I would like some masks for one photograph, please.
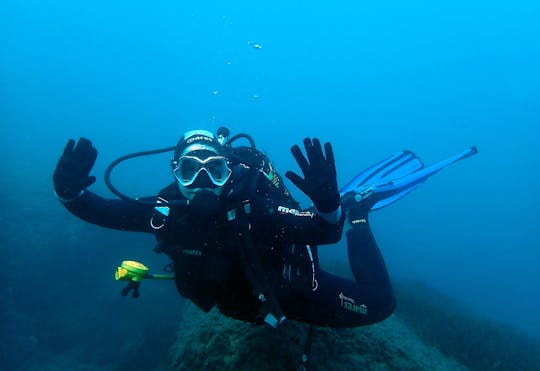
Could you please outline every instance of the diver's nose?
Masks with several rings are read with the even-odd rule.
[[[198,188],[215,188],[216,186],[211,180],[209,175],[206,170],[202,169],[204,170],[200,171],[195,180],[191,186],[191,187]]]

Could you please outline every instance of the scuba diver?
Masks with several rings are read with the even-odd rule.
[[[311,207],[303,210],[291,195],[266,155],[256,149],[253,139],[244,133],[229,138],[229,130],[221,127],[216,134],[205,130],[195,130],[184,133],[176,146],[124,156],[111,164],[105,174],[106,184],[120,199],[105,199],[87,189],[97,179],[90,174],[98,153],[88,139],[69,140],[53,174],[55,193],[66,209],[76,216],[90,223],[119,230],[152,233],[157,239],[156,251],[166,253],[172,261],[175,282],[179,293],[207,312],[215,306],[226,316],[249,322],[266,323],[275,328],[287,318],[319,326],[352,327],[376,323],[388,317],[395,309],[395,300],[388,272],[369,225],[368,213],[386,206],[412,191],[429,177],[448,165],[476,153],[473,147],[427,168],[411,151],[401,151],[360,173],[342,189],[338,188],[333,150],[330,142],[322,146],[317,138],[303,140],[305,155],[297,144],[291,147],[291,151],[303,175],[288,170],[285,176],[314,202]],[[128,197],[112,186],[109,177],[112,170],[118,163],[132,157],[170,151],[175,151],[170,166],[174,180],[155,196],[136,199]],[[341,239],[345,221],[348,226],[346,235],[349,263],[355,280],[346,279],[325,271],[319,265],[317,251],[320,246],[335,243]],[[123,292],[138,297],[140,280],[133,280]],[[250,146],[234,146],[234,141],[247,138]]]

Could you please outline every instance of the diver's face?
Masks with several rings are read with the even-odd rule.
[[[192,200],[199,191],[208,190],[219,196],[222,192],[222,188],[229,178],[231,174],[226,158],[215,154],[209,151],[195,151],[181,157],[173,162],[173,171],[178,185],[181,192],[188,200]]]

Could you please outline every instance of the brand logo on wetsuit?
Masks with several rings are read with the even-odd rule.
[[[198,250],[189,249],[185,249],[181,251],[183,252],[182,253],[186,255],[198,256],[202,256],[202,252]]]
[[[355,304],[355,300],[351,298],[347,297],[342,293],[340,293],[339,296],[340,301],[340,305],[343,309],[358,313],[365,315],[367,315],[367,306],[363,304],[359,305]]]
[[[277,211],[280,213],[285,214],[289,214],[297,216],[303,216],[312,217],[315,215],[311,212],[305,211],[300,211],[295,209],[289,208],[282,206],[278,206]]]

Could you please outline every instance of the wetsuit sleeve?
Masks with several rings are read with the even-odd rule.
[[[95,193],[85,190],[81,196],[74,200],[66,202],[62,202],[66,209],[76,216],[83,220],[100,226],[119,230],[145,232],[151,233],[154,231],[150,225],[150,220],[153,214],[153,208],[150,206],[140,205],[117,199],[106,199],[95,194]]]
[[[276,188],[271,185],[267,185],[264,194],[256,203],[254,212],[255,222],[253,227],[256,234],[263,240],[278,243],[288,243],[311,244],[318,245],[336,243],[341,239],[344,220],[343,216],[334,223],[329,222],[312,210],[300,210],[292,206],[290,202],[283,201],[283,197],[275,194]]]

